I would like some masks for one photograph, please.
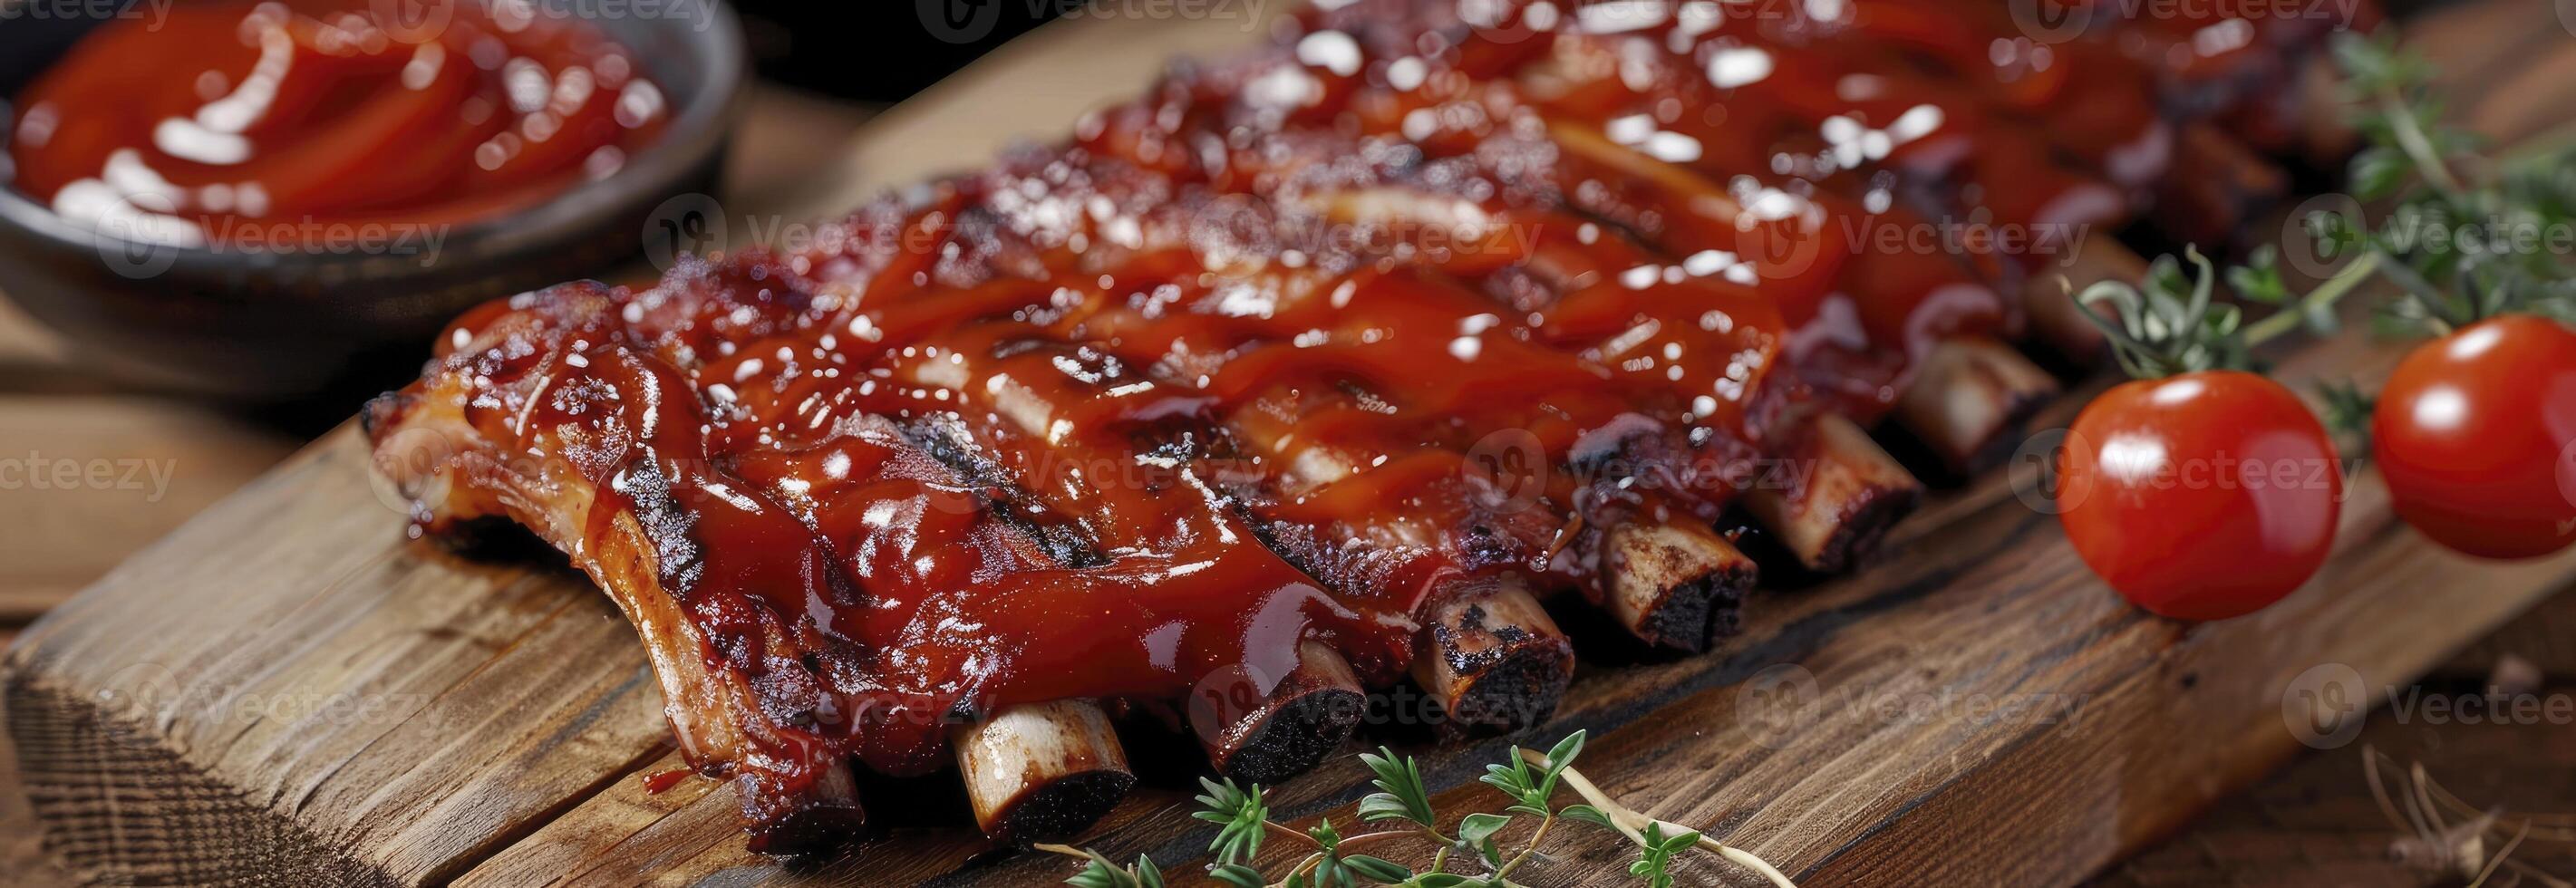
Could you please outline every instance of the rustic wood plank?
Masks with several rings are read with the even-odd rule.
[[[18,778],[14,748],[5,729],[0,731],[0,888],[11,888],[71,884],[74,880],[72,874],[43,849],[43,836]],[[16,627],[0,628],[0,649],[4,649],[17,633]],[[0,726],[5,726],[5,717],[0,717]]]
[[[2576,814],[2576,732],[2559,725],[2478,723],[2410,724],[2376,716],[2354,742],[2335,750],[2311,754],[2253,791],[2223,803],[2185,833],[2118,866],[2094,884],[2099,888],[2227,884],[2259,888],[2330,884],[2356,888],[2416,888],[2430,881],[2429,874],[2391,859],[2392,845],[2404,832],[2390,823],[2370,793],[2363,765],[2365,750],[2375,748],[2401,763],[2420,763],[2446,788],[2477,806],[2497,805],[2515,813]],[[2529,842],[2513,856],[2561,878],[2576,878],[2576,843]],[[2576,696],[2576,683],[2562,682],[2536,690],[2544,699]],[[2474,693],[2476,685],[2426,683],[2421,693]]]
[[[206,408],[145,397],[76,397],[0,394],[0,488],[10,508],[0,510],[0,622],[28,621],[93,582],[133,552],[170,532],[191,516],[250,481],[296,448],[294,441]]]
[[[0,366],[32,367],[58,365],[64,360],[65,349],[58,339],[13,305],[0,299]]]
[[[2052,884],[2073,881],[2156,838],[2211,800],[2247,783],[2301,747],[2282,722],[2280,700],[2291,679],[2320,662],[2344,662],[2382,683],[2425,669],[2463,639],[2453,625],[2490,626],[2568,580],[2576,558],[2499,568],[2448,557],[2388,522],[2374,481],[2355,497],[2363,507],[2333,568],[2310,589],[2257,618],[2190,629],[2126,610],[2086,575],[2051,527],[2003,505],[1925,539],[1895,568],[1756,615],[1756,627],[1783,631],[1713,663],[1584,676],[1571,698],[1585,704],[1536,734],[1540,743],[1576,726],[1604,729],[1586,752],[1589,775],[1642,810],[1723,835],[1816,884]],[[1191,861],[1207,835],[1175,815],[1092,839],[1105,852]],[[1423,751],[1446,810],[1498,807],[1495,795],[1473,783],[1474,763],[1499,759],[1497,750]],[[1279,807],[1293,814],[1345,813],[1365,775],[1347,759],[1317,778],[1290,784]],[[2083,701],[2073,728],[2047,723],[1977,725],[1971,710],[1942,708],[1941,700]],[[1816,683],[1821,709],[1782,712],[1742,681],[1789,662]],[[1612,877],[1625,863],[1609,839],[1569,843],[1568,880]],[[1069,871],[1057,860],[1031,860],[995,874],[1003,885]],[[1848,709],[1887,701],[1940,713],[1930,724]],[[1823,625],[1821,640],[1780,644]]]
[[[2517,659],[2537,669],[2542,679],[2576,683],[2576,589],[2552,598],[2443,664],[2436,672],[2451,679],[2484,680],[2491,676],[2499,663],[2508,658]]]
[[[109,878],[193,879],[253,871],[410,882],[436,880],[659,753],[665,739],[658,701],[630,631],[580,577],[560,569],[474,562],[401,541],[404,517],[380,503],[369,482],[364,444],[352,428],[334,434],[117,571],[30,629],[7,661],[10,724],[34,807],[47,820],[53,848],[75,865]],[[160,836],[166,849],[135,842],[134,836]]]
[[[609,786],[582,804],[585,816],[559,818],[459,881],[460,885],[527,885],[607,879],[638,883],[675,862],[697,855],[739,817],[729,785],[707,780],[685,780],[660,793],[649,792],[642,779],[628,779]],[[674,751],[639,772],[638,777],[687,766]]]

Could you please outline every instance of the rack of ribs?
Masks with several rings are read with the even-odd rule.
[[[1083,830],[1132,786],[1120,726],[1190,730],[1221,774],[1273,782],[1309,769],[1351,735],[1373,690],[1409,682],[1427,692],[1444,733],[1520,729],[1552,713],[1576,662],[1559,615],[1594,613],[1640,648],[1692,653],[1723,639],[1764,566],[1836,572],[1866,557],[1924,487],[1875,437],[1914,439],[1944,473],[1986,467],[2060,382],[2010,343],[2030,335],[2075,368],[2100,357],[2060,281],[2136,274],[2139,263],[2101,228],[2142,217],[2170,231],[2232,230],[2278,177],[2265,158],[2300,133],[2286,53],[2314,47],[2316,29],[2262,21],[2123,22],[2107,14],[2063,43],[2031,44],[2002,13],[1962,0],[1854,0],[1751,16],[1749,4],[1348,1],[1308,9],[1275,45],[1230,61],[1180,66],[1141,98],[1088,117],[1073,139],[867,205],[801,250],[684,258],[649,289],[576,282],[486,305],[453,323],[420,380],[367,409],[378,467],[412,499],[416,533],[443,534],[492,519],[521,525],[564,553],[616,602],[648,648],[680,749],[699,772],[734,783],[757,849],[788,851],[836,842],[864,822],[854,767],[907,775],[957,768],[982,830],[1003,841],[1047,840]],[[1968,218],[2043,233],[2028,241],[1882,242]]]

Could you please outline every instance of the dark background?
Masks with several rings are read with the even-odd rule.
[[[859,101],[886,103],[905,99],[1002,44],[1080,5],[1087,0],[726,0],[741,16],[756,68],[762,77],[817,93]],[[65,50],[95,23],[84,19],[28,18],[10,20],[14,47],[51,45]],[[0,51],[0,83],[24,83],[60,53],[12,51]]]
[[[912,95],[992,49],[1079,4],[1079,0],[736,0],[760,75],[810,91],[862,101],[893,102]]]

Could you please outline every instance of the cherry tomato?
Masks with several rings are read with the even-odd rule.
[[[2376,458],[2400,517],[2433,540],[2470,556],[2525,559],[2558,551],[2576,540],[2576,333],[2549,319],[2524,315],[2485,320],[2416,349],[2398,366],[2381,393],[2371,424]]]
[[[2116,387],[2089,404],[2074,423],[2060,458],[2057,494],[2061,522],[2084,562],[2128,600],[2159,615],[2190,620],[2224,619],[2251,613],[2289,594],[2313,575],[2328,555],[2340,509],[2341,477],[2337,455],[2324,428],[2295,395],[2265,377],[2234,371],[2203,371],[2165,379],[2133,381]]]

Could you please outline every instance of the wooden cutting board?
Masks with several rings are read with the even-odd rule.
[[[699,779],[649,794],[641,776],[677,766],[641,650],[612,607],[578,575],[540,559],[474,562],[404,539],[402,515],[370,479],[360,435],[345,426],[129,562],[28,630],[4,661],[7,719],[48,846],[86,876],[107,882],[636,883],[1041,884],[1073,872],[1065,858],[989,847],[940,777],[865,787],[883,834],[827,860],[787,863],[744,852],[731,789]],[[2256,617],[2199,627],[2158,620],[2124,606],[2083,569],[2051,518],[2024,505],[2004,472],[1942,495],[1900,528],[1879,565],[1815,588],[1758,596],[1741,637],[1709,656],[1653,664],[1586,664],[1563,710],[1528,743],[1591,729],[1584,770],[1629,805],[1757,852],[1806,884],[2054,884],[2079,878],[2149,842],[2295,753],[2357,711],[2310,705],[2312,691],[2367,702],[2576,579],[2576,553],[2520,565],[2472,562],[2435,549],[2391,519],[2383,486],[2367,471],[2353,481],[2335,558],[2306,590]],[[1089,20],[1047,29],[885,117],[812,190],[726,207],[734,220],[801,220],[856,204],[867,190],[983,156],[1005,136],[1061,133],[1078,110],[1137,88],[1172,53],[1215,51],[1255,39],[1243,19]],[[2546,4],[2496,0],[2409,25],[2436,58],[2477,58],[2463,78],[2504,97],[2466,103],[2469,118],[2508,140],[2566,118],[2566,78],[2538,79],[2569,46]],[[1186,773],[1157,774],[1084,842],[1119,859],[1150,852],[1170,872],[1192,872],[1210,833],[1188,817]],[[1363,733],[1418,755],[1449,816],[1504,804],[1473,779],[1511,740],[1438,748],[1395,732]],[[1346,814],[1366,784],[1357,760],[1343,756],[1273,792],[1276,820]],[[1530,884],[1622,881],[1628,852],[1605,833],[1567,830]],[[2398,352],[2348,335],[2282,357],[2287,380],[2381,376]],[[1686,884],[1742,883],[1744,874],[1706,859],[1685,864]],[[2546,28],[2550,36],[2498,49],[2492,36]]]

